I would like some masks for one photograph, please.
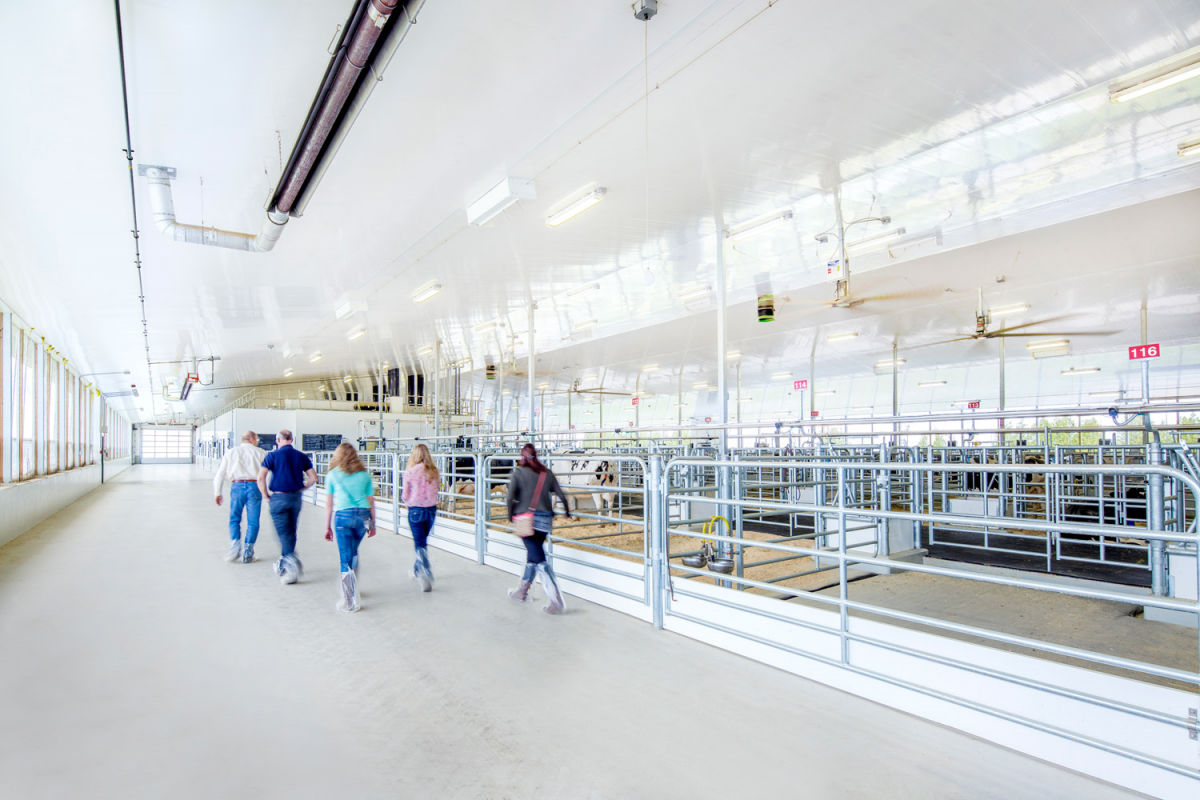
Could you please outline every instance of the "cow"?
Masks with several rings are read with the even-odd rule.
[[[567,471],[558,474],[560,484],[566,487],[615,487],[617,480],[612,470],[613,464],[601,454],[581,451],[568,453],[572,457]],[[591,491],[592,500],[598,514],[602,514],[606,510],[611,514],[615,506],[616,491]],[[574,495],[568,495],[572,513],[578,506],[578,498]]]

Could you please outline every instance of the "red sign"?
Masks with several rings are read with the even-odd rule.
[[[1158,343],[1128,347],[1128,354],[1129,360],[1140,360],[1161,357],[1160,345]]]
[[[200,376],[196,373],[188,373],[187,376],[186,381],[190,383],[200,383]]]
[[[967,405],[968,409],[976,409],[980,408],[981,401],[969,401]]]
[[[640,398],[636,397],[635,396],[632,400],[632,405],[636,406],[640,404]]]
[[[710,415],[709,417],[705,417],[705,423],[710,423],[712,422],[712,418]]]
[[[570,430],[575,430],[576,428],[577,427],[573,424],[571,425],[570,426]]]
[[[800,390],[807,389],[808,384],[808,380],[795,380],[794,383],[794,390]]]
[[[819,416],[819,412],[814,410],[815,411],[810,411],[810,417],[815,418]]]

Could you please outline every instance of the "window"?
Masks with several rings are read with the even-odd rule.
[[[22,331],[21,340],[20,381],[20,414],[18,426],[20,433],[20,479],[29,479],[36,475],[36,405],[35,401],[36,381],[36,347],[34,341],[26,332]]]

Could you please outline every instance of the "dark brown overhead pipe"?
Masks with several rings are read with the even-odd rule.
[[[291,212],[344,108],[346,103],[368,62],[384,29],[401,0],[362,0],[340,40],[338,53],[331,64],[332,79],[327,69],[325,85],[319,94],[285,174],[275,194],[274,209],[285,214]]]

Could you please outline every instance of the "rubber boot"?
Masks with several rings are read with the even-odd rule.
[[[252,563],[258,560],[254,553],[254,544],[247,543],[244,547],[241,559],[243,563]]]
[[[565,612],[565,604],[556,582],[553,572],[548,563],[539,564],[538,571],[542,585],[547,594],[548,604],[542,608],[544,612],[550,614],[561,614]]]
[[[416,554],[416,562],[413,571],[421,584],[423,592],[430,592],[433,587],[433,576],[429,565],[429,561],[426,548],[418,548]]]
[[[355,612],[359,610],[360,606],[360,601],[357,584],[356,576],[353,570],[348,570],[341,573],[340,590],[341,588],[341,597],[336,606],[337,610],[345,612]]]
[[[523,603],[532,601],[529,595],[532,584],[529,580],[522,580],[517,587],[508,591],[509,597],[515,601]]]

